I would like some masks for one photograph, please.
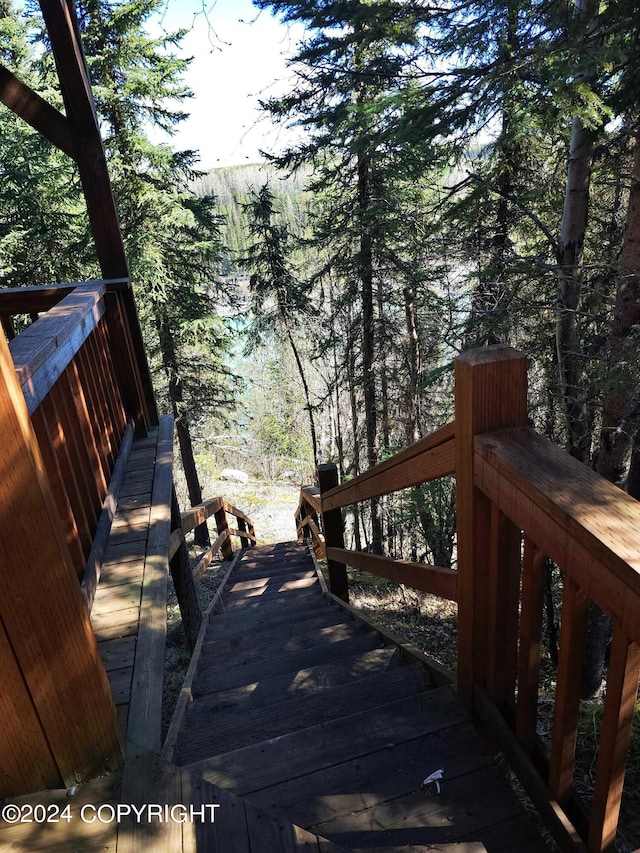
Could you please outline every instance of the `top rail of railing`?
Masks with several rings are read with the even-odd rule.
[[[296,515],[299,536],[312,538],[316,553],[327,557],[330,590],[339,598],[348,599],[347,565],[458,601],[458,692],[462,701],[491,729],[557,840],[565,850],[605,851],[615,840],[640,666],[640,503],[581,464],[527,426],[526,358],[506,346],[470,350],[456,360],[456,421],[354,479],[338,486],[335,466],[318,467],[319,488],[303,487]],[[341,508],[452,474],[456,477],[457,535],[457,571],[345,549]],[[594,604],[612,619],[613,634],[592,801],[588,814],[574,791],[581,669],[585,655],[589,605]],[[559,655],[551,742],[543,745],[537,733],[545,575],[550,560],[561,569],[563,581]]]

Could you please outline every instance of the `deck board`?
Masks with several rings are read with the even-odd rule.
[[[210,615],[200,653],[199,666],[188,688],[192,699],[183,717],[172,759],[256,807],[351,850],[455,850],[459,853],[506,850],[541,851],[547,849],[474,726],[470,723],[450,687],[433,687],[423,666],[407,660],[398,648],[376,633],[366,633],[351,615],[324,596],[320,583],[314,583],[312,558],[303,546],[292,543],[246,551],[229,577],[216,612]],[[440,768],[444,774],[440,793],[420,787],[424,778]],[[374,643],[374,647],[362,652],[361,643]]]

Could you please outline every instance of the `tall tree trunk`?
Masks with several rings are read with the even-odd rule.
[[[314,462],[314,468],[318,467],[318,446],[316,428],[312,405],[310,395],[310,391],[301,359],[289,326],[286,326],[286,331],[289,343],[292,350],[303,387],[310,428],[310,432],[312,443],[312,447]]]
[[[374,357],[375,324],[373,282],[373,240],[368,219],[371,200],[370,193],[370,168],[369,159],[365,152],[358,155],[357,181],[357,194],[360,223],[359,278],[361,289],[362,319],[362,363],[366,437],[367,443],[367,462],[369,468],[376,466],[378,459],[378,443]],[[382,554],[382,517],[380,503],[376,498],[371,500],[372,548],[373,553]]]
[[[407,444],[415,443],[420,437],[420,407],[419,398],[420,352],[419,338],[417,328],[415,306],[415,296],[414,289],[407,285],[403,290],[407,335],[409,350],[409,362],[410,372],[407,390],[407,423],[406,432]]]
[[[353,345],[353,334],[351,328],[347,345],[348,356],[347,361],[347,372],[352,426],[353,460],[351,468],[356,477],[360,472],[360,451],[358,405],[356,394],[356,383],[355,379],[356,361],[355,349]],[[356,503],[353,508],[354,512],[354,537],[356,550],[362,550],[359,507]]]
[[[634,152],[630,191],[612,327],[606,391],[604,399],[597,468],[598,472],[612,482],[624,489],[626,483],[634,437],[638,429],[638,421],[640,414],[640,400],[638,358],[638,350],[640,322],[640,144],[637,128],[634,134]]]
[[[577,116],[572,119],[572,125],[567,180],[560,237],[557,254],[558,268],[558,283],[556,336],[557,354],[562,387],[568,452],[583,463],[589,462],[591,442],[584,371],[585,356],[583,351],[578,314],[581,298],[583,249],[588,217],[589,190],[595,139],[594,132],[585,127],[581,119]]]
[[[620,487],[635,488],[634,475],[629,476],[630,461],[638,433],[640,410],[638,356],[638,329],[640,325],[640,145],[636,132],[633,165],[626,223],[612,327],[607,385],[604,400],[597,469],[600,474]],[[604,671],[607,646],[611,630],[610,620],[599,609],[590,607],[587,642],[587,656],[581,687],[582,697],[589,698],[600,689]]]
[[[184,407],[182,384],[173,336],[168,319],[160,309],[156,314],[156,321],[164,370],[168,378],[168,390],[175,422],[181,456],[190,503],[194,506],[202,502],[202,492],[197,472],[189,426],[188,417]],[[195,529],[194,534],[194,543],[200,547],[209,547],[210,539],[206,522]]]
[[[590,183],[596,135],[595,131],[587,127],[577,114],[572,120],[565,197],[557,252],[558,274],[556,337],[557,354],[563,399],[568,452],[584,463],[589,463],[591,444],[591,429],[585,383],[585,354],[583,350],[578,312],[581,302],[583,251],[588,218]],[[583,32],[590,35],[597,24],[598,7],[596,0],[576,0],[573,13],[584,21]]]

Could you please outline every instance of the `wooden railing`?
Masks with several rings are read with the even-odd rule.
[[[37,439],[75,569],[80,579],[95,573],[115,509],[114,490],[135,430],[143,434],[157,419],[154,401],[145,390],[134,347],[137,325],[131,326],[127,303],[130,293],[127,279],[111,282],[91,282],[86,284],[0,290],[0,320],[10,342],[9,348]],[[14,338],[13,316],[28,314],[32,323]]]
[[[253,547],[256,542],[254,526],[250,518],[222,497],[216,497],[191,508],[180,515],[180,527],[172,530],[169,555],[171,561],[184,539],[184,535],[204,523],[209,517],[214,516],[218,535],[214,542],[201,557],[193,572],[194,580],[199,580],[215,557],[220,553],[225,560],[233,558],[232,536],[240,539],[242,548]],[[229,526],[227,513],[236,519],[237,527]]]
[[[343,600],[348,598],[347,566],[355,567],[458,602],[458,646],[457,689],[462,703],[490,729],[563,850],[610,850],[616,834],[640,664],[640,504],[526,426],[526,358],[505,346],[471,350],[456,360],[456,421],[354,480],[338,486],[335,466],[319,466],[319,489],[303,488],[296,516],[299,536],[311,535],[316,553],[326,554],[331,592]],[[455,472],[457,511],[457,572],[344,549],[341,509],[346,506]],[[580,682],[590,601],[612,618],[613,634],[591,807],[587,809],[574,792],[574,781]],[[552,733],[548,747],[537,736],[545,564],[549,558],[562,570],[563,599]]]
[[[0,655],[4,676],[0,753],[3,763],[0,797],[70,785],[116,768],[122,762],[122,747],[113,697],[88,614],[114,509],[117,486],[134,432],[143,435],[158,420],[137,317],[128,280],[0,290],[0,420]],[[16,316],[26,328],[16,335]]]

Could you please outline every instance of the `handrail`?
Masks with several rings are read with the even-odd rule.
[[[242,547],[252,547],[257,543],[253,522],[246,514],[220,496],[203,502],[180,514],[180,527],[173,530],[170,538],[169,559],[173,559],[184,540],[184,535],[199,526],[212,516],[215,516],[218,535],[211,547],[203,554],[193,572],[194,579],[199,580],[208,566],[216,555],[221,551],[224,559],[231,559],[233,555],[232,537],[240,538]],[[229,526],[226,513],[235,517],[238,523],[238,529]]]
[[[640,667],[640,503],[564,453],[526,425],[526,359],[506,346],[470,350],[456,360],[456,420],[364,474],[338,486],[335,465],[318,467],[319,489],[303,486],[296,514],[298,537],[310,537],[317,554],[327,558],[330,590],[339,598],[348,599],[347,565],[458,601],[458,695],[492,732],[562,849],[598,852],[608,849],[615,838]],[[341,508],[450,474],[456,475],[458,571],[454,571],[345,549]],[[587,607],[590,600],[613,620],[613,636],[592,804],[586,821],[573,787],[580,676],[585,649]],[[541,648],[545,564],[551,558],[565,573],[554,720],[549,755],[536,734]]]
[[[388,459],[378,464],[362,474],[322,494],[322,507],[326,510],[341,508],[354,503],[381,496],[446,476],[451,475],[455,472],[455,422],[451,422],[440,429]]]

